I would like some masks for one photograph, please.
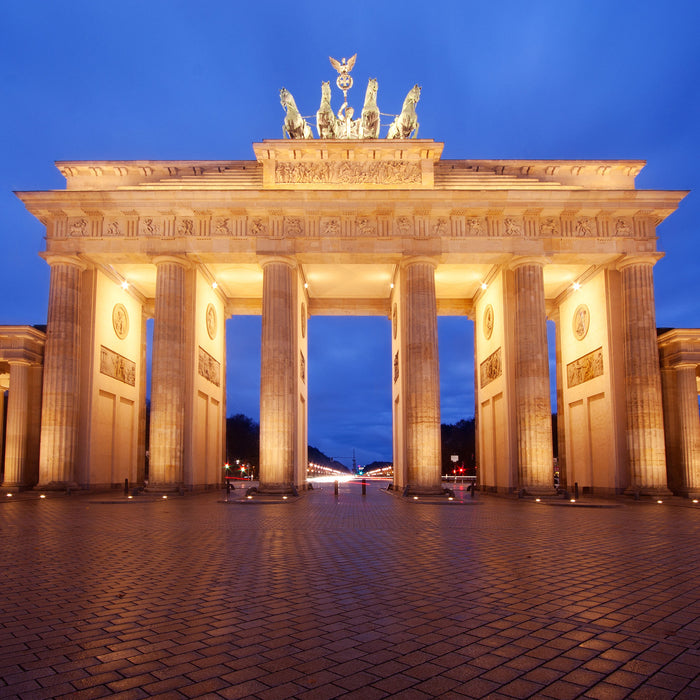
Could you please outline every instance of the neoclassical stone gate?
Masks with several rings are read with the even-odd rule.
[[[440,411],[436,318],[442,314],[466,316],[475,322],[474,362],[480,484],[485,490],[541,492],[552,489],[552,447],[546,319],[556,322],[559,453],[563,480],[600,493],[667,493],[667,481],[661,387],[656,338],[652,269],[658,258],[655,227],[674,211],[685,193],[634,189],[643,161],[585,161],[441,160],[442,144],[430,140],[266,141],[254,145],[255,161],[157,161],[58,162],[66,190],[19,193],[28,210],[45,224],[51,279],[44,377],[39,484],[42,488],[102,487],[145,478],[146,318],[154,318],[149,488],[203,488],[220,483],[224,451],[226,345],[222,324],[233,314],[262,314],[261,439],[261,488],[277,492],[305,486],[307,451],[307,317],[316,314],[384,315],[392,319],[392,382],[395,484],[419,492],[440,492]]]

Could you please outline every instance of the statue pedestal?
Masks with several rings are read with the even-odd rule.
[[[314,190],[324,189],[331,190],[419,190],[432,189],[434,185],[434,165],[440,158],[444,144],[429,140],[369,139],[363,140],[349,139],[327,140],[296,139],[292,140],[267,140],[253,145],[257,161],[263,165],[263,189]]]

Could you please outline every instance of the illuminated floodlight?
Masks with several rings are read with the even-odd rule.
[[[46,498],[45,494],[41,494],[40,497],[40,499],[44,499]]]
[[[252,500],[253,496],[252,495],[248,495],[247,498],[248,500]]]
[[[414,500],[418,500],[418,496],[414,496],[413,498]]]
[[[7,493],[6,496],[8,497],[12,497],[12,493]]]
[[[127,280],[123,280],[121,284],[121,288],[124,290],[126,290],[129,288],[129,284]]]
[[[162,498],[162,499],[166,499],[168,498],[167,495],[163,495]]]
[[[572,286],[572,287],[574,291],[578,291],[581,287],[581,284],[578,282],[574,282]]]
[[[390,288],[393,289],[394,289],[394,283],[392,283],[394,282],[390,283]]]
[[[482,290],[486,290],[488,286],[486,283],[487,282],[482,282],[480,286]]]
[[[212,284],[212,288],[215,289],[219,288],[218,287],[218,284],[215,280]]]
[[[658,500],[657,501],[658,504],[662,504],[663,502],[664,501],[660,499]]]
[[[133,496],[132,495],[128,495],[127,497],[129,500],[133,499]]]
[[[536,498],[535,501],[539,503],[541,500],[540,498]]]
[[[454,499],[454,498],[450,496],[449,498],[448,496],[448,500],[450,501],[453,501]]]
[[[699,502],[698,499],[693,499],[693,501],[691,501],[695,504],[697,504]]]
[[[572,503],[574,503],[577,501],[574,499],[570,499],[571,504]]]
[[[307,289],[308,289],[308,283],[304,283],[304,288]]]
[[[288,498],[285,494],[282,498],[283,500],[287,500]]]

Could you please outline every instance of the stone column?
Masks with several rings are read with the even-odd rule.
[[[263,261],[263,295],[261,361],[260,418],[260,491],[270,493],[290,493],[294,484],[294,457],[296,388],[296,346],[295,339],[296,319],[294,298],[295,266],[293,262],[284,258],[270,258]]]
[[[25,361],[10,360],[10,387],[8,397],[4,477],[2,488],[15,488],[19,489],[27,486],[27,455],[29,392],[29,363]]]
[[[187,261],[176,257],[163,256],[154,259],[157,269],[152,366],[149,486],[149,491],[173,491],[182,487],[184,479],[185,386],[186,378],[185,331],[185,284]]]
[[[39,478],[39,487],[43,489],[61,489],[78,487],[75,480],[75,469],[79,413],[80,385],[80,327],[81,277],[84,266],[77,258],[49,258],[51,269],[43,380]]]
[[[524,257],[514,263],[515,297],[515,389],[519,476],[519,487],[529,493],[553,493],[553,455],[549,369],[543,272],[544,260]]]
[[[700,494],[700,416],[698,412],[698,400],[695,364],[682,364],[674,367],[678,405],[678,426],[680,449],[680,469],[681,483],[680,488],[683,495],[695,497]]]
[[[407,469],[407,482],[411,493],[442,493],[439,364],[437,328],[437,311],[434,273],[436,265],[431,259],[416,258],[405,262],[402,288],[404,296],[405,362],[406,447]]]
[[[652,269],[655,262],[653,257],[628,258],[619,266],[622,281],[627,438],[627,446],[630,477],[628,492],[653,495],[670,493],[667,487],[662,398],[656,328]]]

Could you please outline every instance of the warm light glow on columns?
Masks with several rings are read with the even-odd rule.
[[[260,426],[260,492],[289,492],[294,482],[294,456],[296,401],[296,336],[295,289],[297,270],[294,262],[284,258],[273,257],[263,260],[263,299],[261,355]]]
[[[533,258],[522,258],[513,263],[515,287],[515,390],[519,475],[519,487],[530,493],[553,491],[553,454],[548,351],[543,272],[544,260]]]
[[[678,406],[679,425],[678,425],[680,449],[680,475],[681,479],[680,492],[684,495],[695,495],[700,494],[700,418],[698,412],[698,400],[695,364],[683,364],[674,366]]]
[[[27,485],[27,455],[29,392],[29,363],[25,361],[16,361],[10,360],[10,387],[8,397],[6,432],[5,462],[3,488],[20,487]]]
[[[43,381],[40,453],[39,486],[44,489],[75,487],[75,462],[78,428],[80,389],[80,333],[81,279],[84,266],[77,258],[63,257],[49,257],[48,261],[51,267]]]
[[[402,283],[405,339],[406,436],[407,482],[412,492],[441,493],[441,446],[439,368],[435,279],[435,262],[427,258],[414,258],[404,262]]]
[[[178,257],[162,256],[154,259],[157,269],[152,363],[151,412],[149,478],[149,491],[174,490],[183,485],[185,400],[185,381],[186,377],[185,354],[185,289],[187,261]]]
[[[622,279],[627,437],[627,443],[630,479],[629,490],[642,493],[668,493],[666,469],[662,399],[655,315],[653,283],[654,256],[626,259],[619,267]]]

